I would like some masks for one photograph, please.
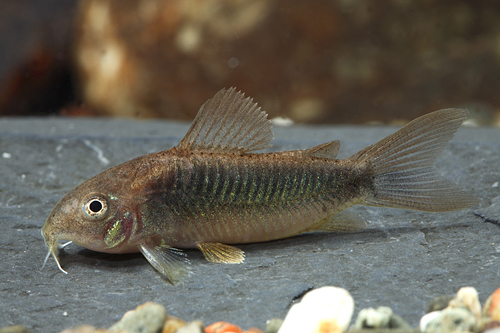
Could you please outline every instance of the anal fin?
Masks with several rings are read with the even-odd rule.
[[[302,232],[324,231],[322,232],[356,232],[365,229],[367,225],[365,220],[359,215],[351,212],[342,211],[331,215],[324,219],[320,221],[310,228]]]
[[[190,263],[185,254],[181,250],[162,244],[158,245],[151,240],[140,243],[140,251],[153,267],[164,277],[173,284],[180,283],[185,278],[189,276],[191,272],[189,265]]]
[[[200,250],[208,261],[218,263],[238,264],[244,262],[244,252],[240,249],[236,247],[216,242],[201,242],[196,244],[196,245]]]

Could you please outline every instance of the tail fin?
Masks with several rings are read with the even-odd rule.
[[[457,109],[444,109],[425,115],[414,120],[395,133],[355,154],[349,159],[359,163],[368,163],[373,167],[374,175],[375,195],[365,201],[365,205],[380,206],[436,212],[458,210],[472,206],[480,201],[468,193],[459,189],[455,185],[441,177],[434,168],[434,162],[458,128],[468,115],[468,111]]]

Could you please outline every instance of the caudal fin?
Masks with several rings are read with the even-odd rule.
[[[358,163],[368,163],[372,166],[374,173],[375,195],[365,201],[365,205],[382,206],[436,212],[458,210],[478,204],[479,200],[467,192],[463,191],[450,182],[442,178],[434,168],[434,162],[458,128],[468,116],[468,111],[457,109],[444,109],[425,115],[414,120],[395,133],[355,154],[350,159]]]

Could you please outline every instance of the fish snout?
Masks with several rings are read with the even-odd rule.
[[[41,233],[44,239],[45,244],[48,248],[48,252],[43,264],[42,269],[45,266],[48,259],[51,255],[53,256],[59,269],[66,274],[68,273],[61,267],[57,254],[58,249],[63,247],[71,243],[70,239],[59,229],[60,223],[57,223],[57,216],[52,212],[47,219],[44,225],[41,230]],[[70,242],[60,245],[58,241],[66,239]]]
[[[46,256],[43,264],[42,269],[45,267],[47,261],[51,254],[53,256],[59,269],[64,273],[67,274],[67,273],[61,266],[59,260],[57,256],[58,244],[58,239],[54,238],[54,235],[45,233],[43,227],[42,230],[42,235],[44,238],[45,243],[49,250]],[[62,246],[64,246],[72,242],[69,242]]]

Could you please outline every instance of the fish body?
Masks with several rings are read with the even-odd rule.
[[[148,193],[142,196],[140,214],[143,226],[149,230],[160,230],[164,239],[170,244],[180,247],[192,247],[199,242],[217,242],[233,244],[268,241],[294,235],[312,226],[310,221],[319,221],[362,199],[374,189],[369,170],[335,160],[305,158],[293,152],[262,154],[249,154],[237,157],[223,154],[200,154],[192,155],[188,152],[172,149],[140,161],[143,166],[149,163],[163,171],[152,179],[145,175],[147,181],[145,185],[140,177],[137,185],[133,185]],[[169,226],[169,230],[165,230],[165,226]]]
[[[467,115],[465,110],[451,109],[437,111],[417,119],[394,134],[344,160],[335,158],[341,145],[337,140],[304,150],[256,154],[251,152],[268,147],[272,138],[271,125],[265,113],[250,99],[233,88],[219,92],[203,105],[185,137],[175,148],[139,157],[112,168],[84,182],[60,200],[49,216],[42,231],[47,246],[59,265],[56,254],[59,241],[65,239],[96,251],[112,253],[142,252],[151,264],[171,283],[180,282],[189,272],[185,255],[179,248],[199,248],[210,262],[241,263],[244,258],[243,250],[227,244],[255,243],[289,237],[303,232],[318,231],[352,232],[363,229],[366,225],[360,216],[342,211],[353,205],[359,204],[431,211],[447,211],[467,208],[479,202],[475,198],[439,176],[433,168],[434,161]]]

